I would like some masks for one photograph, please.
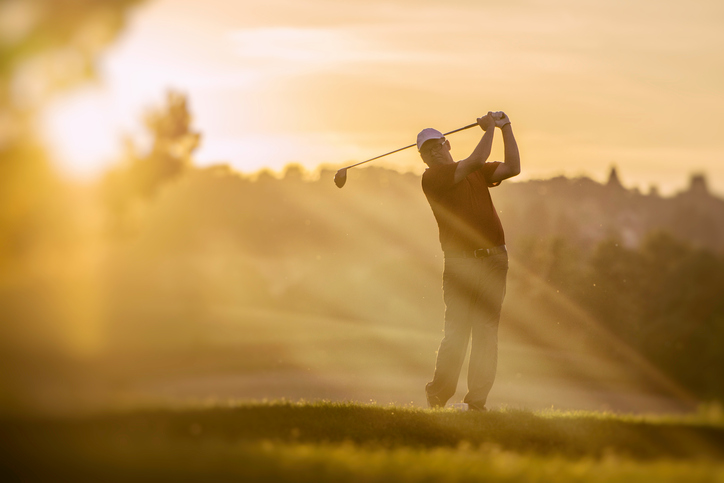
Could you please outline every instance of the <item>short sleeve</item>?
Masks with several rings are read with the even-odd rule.
[[[484,177],[488,187],[495,187],[499,185],[502,181],[493,182],[491,179],[497,168],[502,162],[488,162],[490,163],[485,163],[481,171]]]
[[[422,177],[422,184],[423,192],[429,197],[436,198],[455,185],[454,180],[457,163],[451,163],[449,164],[441,165],[428,168],[424,173]]]

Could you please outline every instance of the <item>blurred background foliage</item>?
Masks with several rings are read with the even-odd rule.
[[[153,141],[143,153],[130,139],[115,168],[98,182],[83,185],[59,178],[33,133],[33,118],[53,94],[92,75],[94,58],[120,31],[133,1],[4,1],[1,5],[4,27],[0,29],[0,315],[0,404],[3,410],[49,410],[52,406],[77,404],[85,397],[104,401],[144,386],[197,374],[212,381],[192,394],[215,393],[213,376],[220,374],[259,374],[269,385],[281,374],[297,379],[312,367],[317,376],[394,369],[401,378],[414,374],[415,385],[430,375],[442,322],[441,261],[437,230],[416,175],[377,168],[353,170],[343,192],[332,185],[333,169],[310,173],[293,164],[279,175],[266,171],[244,176],[223,165],[195,168],[192,157],[202,138],[194,127],[188,99],[179,92],[168,92],[165,103],[149,110],[144,123]],[[614,168],[604,185],[584,177],[506,183],[492,192],[506,231],[512,266],[503,335],[536,356],[504,363],[514,376],[540,370],[541,348],[584,355],[592,348],[627,366],[631,350],[698,400],[724,399],[724,201],[708,192],[704,175],[693,175],[689,189],[671,198],[624,188]],[[572,377],[565,361],[547,372],[561,378]],[[240,395],[265,395],[263,384]],[[362,353],[372,362],[349,362]],[[315,394],[354,397],[345,391]],[[91,387],[107,398],[88,396]],[[327,379],[311,389],[334,385]]]
[[[35,130],[39,112],[55,94],[92,77],[97,56],[120,32],[124,24],[126,12],[137,0],[3,0],[0,4],[0,312],[0,350],[4,358],[0,375],[4,388],[0,400],[15,404],[23,381],[46,368],[45,364],[18,369],[26,359],[33,360],[34,354],[68,353],[68,342],[66,333],[69,320],[78,317],[78,296],[63,291],[70,279],[83,279],[82,267],[74,266],[85,242],[82,225],[85,212],[74,188],[60,178],[51,166],[48,155],[38,141]]]

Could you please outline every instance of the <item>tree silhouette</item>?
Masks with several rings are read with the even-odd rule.
[[[127,140],[125,163],[119,168],[109,173],[104,182],[104,199],[113,219],[115,230],[125,230],[128,216],[134,204],[152,199],[163,185],[179,176],[192,165],[192,154],[199,145],[201,136],[198,132],[194,132],[191,127],[192,117],[189,111],[186,97],[181,93],[170,91],[167,95],[166,104],[161,108],[149,110],[145,118],[145,126],[152,137],[152,144],[148,153],[139,155],[137,147],[131,140]]]

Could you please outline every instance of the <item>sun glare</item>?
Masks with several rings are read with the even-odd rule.
[[[54,146],[54,157],[59,161],[60,169],[67,175],[78,178],[91,177],[98,174],[111,163],[113,159],[120,157],[120,134],[117,130],[116,121],[109,99],[100,88],[86,88],[57,100],[46,109],[41,120],[40,130],[46,142]]]

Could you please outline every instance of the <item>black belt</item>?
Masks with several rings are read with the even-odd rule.
[[[489,256],[501,253],[508,253],[505,245],[499,246],[487,249],[482,248],[473,250],[464,251],[460,250],[446,251],[444,253],[445,258],[485,258]]]

